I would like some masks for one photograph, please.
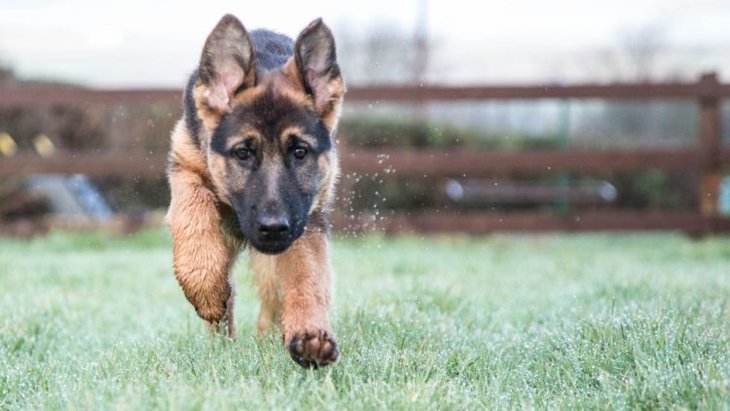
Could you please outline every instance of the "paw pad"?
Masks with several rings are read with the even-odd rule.
[[[337,361],[339,354],[336,342],[332,336],[326,331],[321,330],[317,332],[306,332],[296,333],[289,343],[288,349],[293,360],[304,368],[317,368],[320,366],[325,366],[333,363]]]

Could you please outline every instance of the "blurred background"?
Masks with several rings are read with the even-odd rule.
[[[338,44],[339,61],[348,84],[345,113],[337,135],[344,172],[333,222],[339,231],[432,232],[676,229],[698,234],[730,229],[730,180],[727,176],[730,109],[722,98],[730,96],[730,87],[722,81],[730,76],[730,2],[718,0],[585,2],[576,0],[491,2],[412,0],[396,3],[378,0],[345,2],[323,1],[267,3],[182,1],[151,3],[133,0],[115,5],[89,1],[5,0],[0,7],[0,231],[27,236],[58,226],[110,225],[125,231],[159,223],[169,200],[164,171],[169,132],[180,115],[181,88],[196,65],[204,39],[223,13],[235,13],[249,30],[263,26],[294,37],[309,21],[320,16],[333,28]]]

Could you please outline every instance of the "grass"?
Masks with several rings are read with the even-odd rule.
[[[730,238],[720,236],[696,242],[675,234],[625,235],[492,236],[483,238],[338,238],[333,245],[338,289],[334,320],[341,351],[340,363],[318,371],[302,370],[289,359],[276,335],[260,341],[253,337],[257,305],[249,274],[242,264],[237,267],[239,339],[211,341],[171,275],[169,238],[163,231],[148,231],[132,237],[59,233],[29,241],[0,239],[0,409],[302,409],[643,408],[730,409]]]

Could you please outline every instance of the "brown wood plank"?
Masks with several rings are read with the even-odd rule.
[[[661,169],[690,169],[700,167],[705,159],[700,151],[691,149],[666,150],[652,149],[591,151],[582,150],[505,152],[480,150],[363,150],[344,147],[340,153],[343,172],[367,175],[396,176],[426,178],[435,177],[485,177],[504,174],[545,172],[563,170],[587,172],[628,171],[654,168]],[[38,173],[83,173],[95,176],[152,176],[165,174],[166,154],[161,153],[149,154],[130,152],[59,152],[47,158],[32,154],[24,154],[0,159],[0,175],[26,175]],[[730,160],[730,153],[726,150],[720,155],[723,159]]]
[[[551,84],[539,85],[492,86],[478,85],[449,86],[445,85],[349,86],[346,101],[357,102],[369,102],[374,101],[408,103],[419,103],[425,101],[436,101],[526,99],[692,99],[702,97],[730,97],[730,84],[719,84],[712,86],[698,82],[693,83],[668,83],[646,84],[638,83],[555,85]],[[125,89],[91,89],[74,86],[11,84],[0,85],[0,106],[33,106],[55,104],[148,104],[157,103],[179,105],[183,88]]]
[[[535,173],[562,170],[584,172],[629,171],[654,168],[682,170],[700,167],[704,160],[702,153],[693,149],[578,150],[544,151],[518,151],[514,152],[458,149],[454,150],[351,150],[344,148],[341,152],[341,161],[343,170],[363,174],[370,174],[424,177],[440,176],[461,177],[481,177],[513,173]]]
[[[730,219],[718,217],[706,217],[693,212],[629,211],[588,211],[565,215],[526,212],[506,213],[480,212],[460,214],[454,213],[423,212],[408,215],[400,213],[388,217],[378,224],[387,232],[392,233],[408,232],[484,234],[494,232],[556,231],[594,231],[675,230],[693,233],[722,232],[730,231]]]
[[[707,161],[702,165],[698,190],[698,200],[700,213],[706,216],[712,216],[718,214],[718,203],[720,183],[722,178],[721,160],[722,142],[721,138],[722,134],[721,129],[722,121],[720,100],[716,97],[705,96],[700,98],[699,139],[700,149]],[[715,73],[710,73],[702,76],[700,82],[708,89],[716,88],[719,83]]]
[[[465,174],[469,177],[486,176],[502,173],[527,172],[540,172],[556,170],[595,171],[622,171],[651,168],[678,169],[697,167],[702,163],[702,155],[696,150],[583,151],[507,152],[468,150],[436,150],[420,151],[398,150],[353,150],[345,148],[340,152],[343,171],[350,173],[387,175],[386,170],[397,176],[445,176],[460,177]],[[79,152],[75,153],[59,153],[49,158],[28,154],[0,159],[0,173],[25,175],[42,172],[77,172],[95,175],[146,175],[164,173],[165,158],[164,154]],[[730,153],[726,149],[721,157],[730,162]]]
[[[68,104],[78,105],[99,104],[117,105],[122,104],[149,104],[158,103],[176,105],[181,105],[182,89],[122,89],[118,90],[106,89],[90,89],[74,86],[43,86],[9,85],[0,87],[0,106],[20,106],[31,107],[43,105]]]
[[[25,154],[7,158],[0,158],[0,175],[27,175],[43,173],[63,173],[67,174],[78,173],[94,176],[117,177],[161,177],[165,175],[166,161],[166,154],[146,155],[142,153],[112,153],[108,152],[98,153],[83,152],[75,153],[66,152],[47,157],[42,157],[37,155]]]

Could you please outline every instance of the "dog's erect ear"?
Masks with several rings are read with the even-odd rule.
[[[252,87],[255,83],[255,62],[252,43],[248,34],[241,22],[234,15],[227,14],[219,22],[208,37],[205,44],[200,61],[199,76],[202,83],[208,89],[201,95],[211,109],[221,112],[228,111],[230,107],[230,101],[236,92],[245,87]]]
[[[300,34],[296,41],[295,50],[295,58],[300,77],[306,93],[312,96],[316,111],[322,116],[326,116],[339,107],[345,90],[336,58],[335,42],[332,33],[319,17],[309,24]]]

